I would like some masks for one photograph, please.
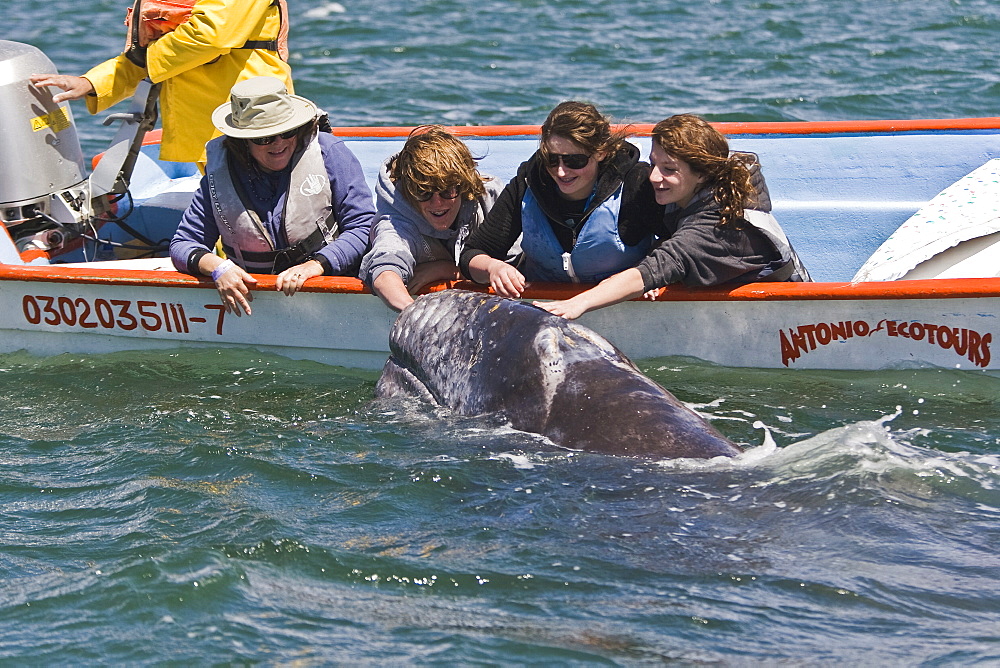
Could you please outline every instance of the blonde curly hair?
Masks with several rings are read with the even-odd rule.
[[[456,186],[461,198],[471,201],[485,194],[484,177],[477,171],[477,162],[464,142],[440,125],[425,125],[412,129],[402,149],[389,160],[388,169],[391,180],[410,203],[416,205],[422,195],[433,192],[440,192]]]

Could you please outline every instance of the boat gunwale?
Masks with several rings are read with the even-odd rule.
[[[733,287],[698,287],[668,286],[656,300],[661,302],[760,301],[886,300],[1000,298],[1000,278],[954,278],[855,283],[845,282],[812,282],[806,283],[762,282]],[[170,270],[116,269],[50,265],[14,265],[0,264],[0,281],[17,281],[100,285],[216,289],[209,277],[197,277]],[[341,294],[372,294],[357,278],[331,276],[310,278],[302,288],[301,292]],[[579,284],[535,283],[529,285],[521,298],[543,300],[566,299],[591,286]],[[421,292],[433,292],[453,288],[490,292],[486,287],[467,280],[439,282]],[[255,275],[258,281],[256,291],[276,291],[275,275]],[[632,301],[646,301],[639,297]]]
[[[984,117],[978,118],[897,120],[748,122],[714,122],[710,124],[725,135],[765,135],[770,134],[789,135],[895,133],[930,131],[957,131],[1000,130],[1000,117]],[[497,125],[491,126],[452,126],[447,128],[454,133],[466,136],[540,136],[541,125]],[[333,128],[333,134],[343,137],[395,138],[406,137],[413,128],[404,126],[371,127],[361,126],[342,126]],[[649,136],[654,126],[651,122],[614,126],[628,129],[638,136]]]
[[[976,118],[896,120],[802,121],[758,122],[711,122],[712,126],[727,136],[791,135],[804,136],[822,134],[840,135],[917,133],[922,132],[957,132],[1000,131],[1000,117],[982,117]],[[467,125],[463,126],[446,126],[447,130],[457,135],[471,137],[516,137],[540,135],[541,125]],[[332,128],[332,133],[341,138],[397,139],[406,137],[416,126],[337,126]],[[615,128],[628,128],[635,136],[649,136],[654,126],[652,123],[617,124]],[[160,144],[161,130],[157,128],[147,133],[142,145]],[[92,162],[97,163],[101,154],[97,154]]]
[[[657,301],[778,301],[939,299],[1000,297],[1000,278],[934,279],[863,283],[837,282],[797,283],[757,283],[736,287],[688,288],[674,285],[664,290]],[[1000,132],[1000,117],[949,119],[771,122],[717,122],[712,125],[727,135],[756,136],[892,134],[930,132]],[[167,270],[112,269],[51,265],[0,265],[0,280],[215,289],[210,280]],[[490,126],[453,126],[448,129],[459,135],[470,137],[519,137],[540,135],[540,125],[494,125]],[[405,126],[343,126],[333,128],[333,133],[342,138],[375,139],[404,139],[413,128]],[[319,277],[308,280],[302,292],[350,294],[371,294],[360,280],[342,277]],[[534,283],[523,295],[523,299],[566,299],[587,288],[581,285]],[[489,288],[467,281],[451,281],[432,286],[426,292],[456,287],[487,292]],[[258,275],[257,290],[275,290],[275,276]],[[627,127],[637,136],[650,135],[653,124],[632,124]],[[157,128],[146,135],[144,145],[159,144],[161,131]]]

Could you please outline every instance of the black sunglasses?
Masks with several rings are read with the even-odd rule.
[[[265,137],[254,138],[250,138],[249,141],[256,145],[263,146],[269,145],[275,142],[279,137],[282,139],[290,139],[298,133],[299,127],[279,134]]]
[[[557,167],[560,161],[569,169],[578,170],[584,168],[589,163],[591,156],[587,154],[564,154],[546,153],[545,158],[547,165],[553,168]]]
[[[413,193],[414,199],[418,202],[425,202],[430,200],[435,193],[442,199],[447,200],[455,200],[460,194],[458,186],[453,186],[441,191],[418,191]]]

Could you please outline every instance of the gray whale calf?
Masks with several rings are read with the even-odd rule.
[[[476,292],[449,290],[420,297],[397,317],[390,335],[391,353],[376,387],[376,397],[416,396],[447,407],[463,415],[476,415],[502,412],[516,429],[541,434],[562,447],[584,451],[658,459],[685,457],[705,458],[738,455],[740,449],[662,387],[645,376],[613,345],[589,329],[525,303]]]

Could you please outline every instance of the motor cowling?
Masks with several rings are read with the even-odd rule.
[[[3,130],[0,134],[0,219],[21,248],[29,242],[40,248],[59,246],[65,239],[59,223],[72,225],[84,216],[84,208],[88,205],[84,158],[69,104],[53,104],[51,90],[35,87],[29,80],[30,75],[57,72],[53,63],[36,46],[0,39],[0,116],[3,120]]]

